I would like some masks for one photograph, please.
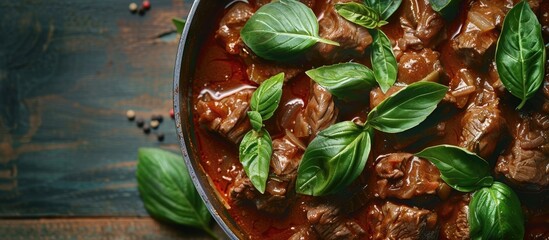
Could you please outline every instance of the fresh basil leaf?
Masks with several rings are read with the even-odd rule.
[[[369,7],[375,10],[379,15],[381,19],[386,20],[398,9],[401,4],[402,0],[364,0],[364,3]]]
[[[269,172],[269,169],[272,152],[272,141],[270,135],[264,128],[259,131],[251,130],[244,136],[239,148],[239,153],[240,161],[242,164],[247,175],[255,187],[259,192],[264,193]]]
[[[203,230],[215,238],[215,236],[209,227],[211,221],[211,217],[209,212],[195,188],[183,159],[177,155],[160,149],[150,148],[140,148],[138,151],[138,161],[136,174],[140,195],[146,209],[153,217],[166,221],[198,228]]]
[[[394,55],[390,41],[386,35],[381,30],[375,29],[370,31],[371,35],[372,33],[373,41],[371,47],[371,60],[373,71],[375,78],[379,85],[383,93],[386,93],[389,88],[396,82],[398,69],[396,59]]]
[[[338,14],[349,21],[369,29],[373,29],[384,25],[388,23],[384,20],[380,20],[380,18],[377,12],[371,8],[363,4],[354,2],[349,2],[345,3],[339,3],[334,5]]]
[[[260,114],[263,121],[267,120],[272,117],[274,113],[278,107],[282,94],[282,88],[284,80],[284,73],[282,72],[264,81],[254,92],[251,99],[250,104],[252,111],[256,111]]]
[[[447,17],[452,18],[456,15],[459,8],[459,4],[462,0],[429,0],[432,9],[440,13],[443,17]]]
[[[522,1],[508,12],[505,18],[497,46],[495,59],[499,76],[503,84],[507,89],[511,93],[522,100],[517,109],[521,109],[529,98],[533,96],[542,84],[544,77],[545,49],[541,31],[541,26],[536,16],[530,8],[528,2]]]
[[[177,32],[177,33],[182,34],[185,24],[186,24],[186,20],[178,18],[172,18],[172,21],[175,26],[176,26]]]
[[[468,151],[462,148],[450,145],[440,145],[427,148],[415,155],[417,156],[426,159],[433,163],[439,170],[442,178],[448,185],[457,190],[463,192],[471,192],[481,188],[491,186],[494,181],[490,173],[490,169],[488,163],[483,159],[475,154]]]
[[[250,120],[251,125],[254,130],[258,131],[263,127],[262,118],[260,113],[256,111],[248,111],[247,114]]]
[[[280,0],[264,5],[256,11],[241,30],[241,37],[244,43],[257,55],[265,59],[279,61],[291,58],[304,52],[316,43],[319,42],[338,46],[339,44],[330,40],[322,39],[319,35],[319,26],[315,15],[312,10],[302,3],[295,0]]]
[[[376,107],[370,111],[366,124],[380,131],[388,133],[396,133],[405,131],[418,125],[426,119],[435,109],[437,105],[442,99],[447,91],[447,87],[433,82],[420,81],[407,86],[395,94],[387,98]]]
[[[328,90],[332,94],[337,97],[343,99],[355,99],[368,93],[375,84],[374,73],[367,67],[357,63],[352,63],[343,63],[326,66],[321,67],[307,71],[306,74],[317,83]]]
[[[517,196],[510,187],[500,182],[495,182],[492,186],[480,189],[473,194],[469,207],[468,219],[471,239],[523,239],[525,231],[524,224],[524,218],[520,202]]]
[[[311,142],[307,148],[298,169],[298,174],[296,182],[296,192],[303,194],[317,196],[333,193],[342,188],[348,185],[361,174],[367,161],[371,145],[371,134],[369,130],[366,130],[350,121],[346,121],[335,124],[320,132]]]

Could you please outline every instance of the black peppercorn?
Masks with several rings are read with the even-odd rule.
[[[157,136],[157,140],[160,142],[164,141],[165,135],[163,133],[159,133]]]
[[[151,131],[150,127],[149,126],[145,124],[143,127],[143,131],[145,134],[149,134]]]
[[[137,127],[141,128],[143,127],[145,122],[143,118],[138,118],[136,121],[136,123]]]

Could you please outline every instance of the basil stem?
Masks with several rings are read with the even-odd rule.
[[[443,98],[447,91],[447,87],[443,85],[431,82],[426,82],[420,81],[407,86],[395,94],[389,97],[369,112],[366,124],[380,131],[388,133],[396,133],[405,131],[418,125],[422,122],[434,111],[438,104]]]
[[[348,62],[350,63],[343,63],[320,67],[315,69],[308,70],[306,73],[310,78],[335,96],[342,99],[355,99],[367,95],[369,90],[375,85],[375,80],[373,72],[366,66],[356,63]]]
[[[302,3],[295,0],[279,0],[267,4],[258,9],[247,22],[241,31],[241,37],[244,43],[257,55],[265,59],[279,61],[292,58],[303,53],[317,42],[320,42],[333,45],[339,45],[338,43],[330,40],[324,39],[319,36],[319,26],[315,15],[312,10]]]
[[[379,85],[383,93],[386,93],[389,88],[395,83],[397,79],[397,75],[398,71],[396,59],[394,55],[390,41],[383,31],[375,29],[370,31],[373,38],[373,42],[371,46],[371,60],[373,71],[375,78]]]
[[[525,230],[524,225],[524,218],[519,200],[517,196],[510,187],[500,182],[495,182],[489,187],[482,188],[474,193],[469,204],[469,210],[468,219],[471,239],[523,239]]]
[[[511,9],[507,14],[504,21],[503,26],[497,45],[495,59],[499,76],[503,84],[509,92],[522,100],[517,108],[521,109],[529,98],[535,94],[541,85],[544,79],[545,49],[541,31],[541,26],[536,16],[530,8],[526,1],[522,1]]]
[[[146,210],[153,217],[166,221],[198,228],[203,230],[217,240],[217,238],[210,228],[211,217],[209,212],[195,188],[183,159],[179,156],[161,149],[149,148],[140,148],[138,152],[138,161],[136,174],[138,185],[138,189]]]
[[[448,185],[457,190],[463,192],[471,192],[481,188],[491,186],[493,182],[493,178],[490,174],[490,169],[488,163],[483,159],[475,154],[468,151],[462,148],[450,145],[440,145],[427,148],[415,155],[425,159],[433,163],[439,170],[442,178]]]
[[[341,3],[335,4],[335,8],[338,14],[349,21],[369,29],[373,29],[384,25],[388,23],[388,22],[384,20],[380,20],[379,14],[373,9],[363,4],[354,2],[348,2],[346,3]]]

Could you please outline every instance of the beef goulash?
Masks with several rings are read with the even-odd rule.
[[[194,129],[201,165],[232,217],[250,239],[549,239],[549,63],[545,59],[545,47],[549,42],[549,1],[487,0],[394,0],[390,1],[370,0],[236,0],[219,4],[225,8],[217,16],[216,25],[204,27],[209,32],[207,40],[202,43],[192,88]]]

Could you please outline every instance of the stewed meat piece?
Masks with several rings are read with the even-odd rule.
[[[488,82],[484,82],[481,90],[474,97],[473,101],[469,104],[463,117],[461,123],[463,129],[459,138],[459,146],[467,149],[478,154],[483,158],[487,159],[491,156],[498,145],[500,139],[506,131],[506,122],[499,109],[499,99],[496,94],[495,91]]]
[[[438,233],[439,232],[437,224],[437,214],[432,211],[415,207],[411,207],[404,205],[400,205],[390,202],[386,202],[383,204],[375,203],[370,206],[367,213],[368,217],[367,216],[371,237],[371,239],[437,239]]]
[[[217,99],[208,94],[204,94],[198,101],[195,107],[199,116],[198,122],[209,130],[216,132],[234,143],[238,143],[242,138],[245,133],[251,129],[251,127],[246,113],[249,108],[249,103],[253,90],[251,89],[244,89],[221,99]]]
[[[254,10],[249,4],[242,2],[237,2],[231,6],[221,20],[219,26],[218,30],[216,32],[216,38],[223,42],[225,46],[226,51],[231,54],[241,54],[244,47],[244,43],[242,41],[240,37],[240,32],[248,20],[253,14]]]
[[[229,195],[232,201],[237,203],[252,202],[256,205],[257,209],[266,212],[279,215],[285,213],[295,198],[295,181],[297,168],[303,152],[286,136],[273,140],[273,153],[270,164],[270,174],[268,178],[265,193],[261,194],[257,191],[243,170],[238,176],[233,185],[229,190]]]
[[[442,210],[440,214],[441,224],[441,238],[451,240],[463,240],[470,239],[469,232],[468,214],[469,208],[470,194],[462,194],[464,195],[455,196],[451,197],[448,201],[444,203]]]
[[[403,51],[407,51],[409,49],[419,50],[425,48],[432,48],[446,37],[444,31],[441,31],[444,26],[444,21],[439,13],[433,10],[430,5],[428,0],[411,0],[407,1],[403,1],[400,8],[403,9],[400,19],[400,23],[403,30],[404,30],[403,37],[397,41],[398,48]]]
[[[398,66],[398,81],[403,83],[410,84],[424,79],[430,75],[438,74],[442,72],[442,66],[439,60],[440,54],[437,52],[430,49],[423,49],[419,51],[407,51],[403,52],[399,59]],[[433,76],[433,81],[438,81],[438,76]]]
[[[514,5],[513,0],[477,0],[472,3],[461,31],[456,38],[452,40],[452,46],[470,67],[477,67],[482,65],[492,58],[499,34],[499,30],[502,26],[505,15]]]
[[[345,216],[341,209],[332,204],[326,203],[322,203],[315,206],[307,206],[307,219],[320,239],[359,239],[364,236],[365,232],[359,224],[352,219]]]
[[[312,140],[317,134],[317,133],[335,123],[338,115],[338,110],[335,105],[333,97],[326,89],[316,83],[312,83],[309,95],[309,99],[304,110],[298,114],[295,121],[294,134],[298,137],[310,137]]]
[[[432,195],[437,194],[438,190],[448,188],[441,179],[439,171],[433,164],[426,160],[417,157],[408,153],[393,153],[380,156],[376,159],[375,166],[375,174],[376,183],[373,188],[373,193],[377,196],[383,199],[391,197],[402,199],[410,199],[417,196]]]
[[[324,6],[320,6],[321,12],[317,14],[319,23],[319,31],[320,37],[334,41],[339,43],[341,46],[337,46],[321,43],[316,44],[310,54],[309,59],[322,59],[325,64],[346,61],[358,57],[363,56],[367,48],[372,42],[372,38],[367,29],[348,21],[339,15],[335,9],[335,4],[349,2],[362,2],[357,0],[329,0],[324,3]]]
[[[502,175],[513,183],[524,186],[528,189],[535,190],[547,190],[549,186],[549,115],[546,113],[535,113],[530,116],[522,116],[519,124],[511,127],[514,140],[510,147],[507,151],[505,155],[499,157],[496,167],[496,172]]]

